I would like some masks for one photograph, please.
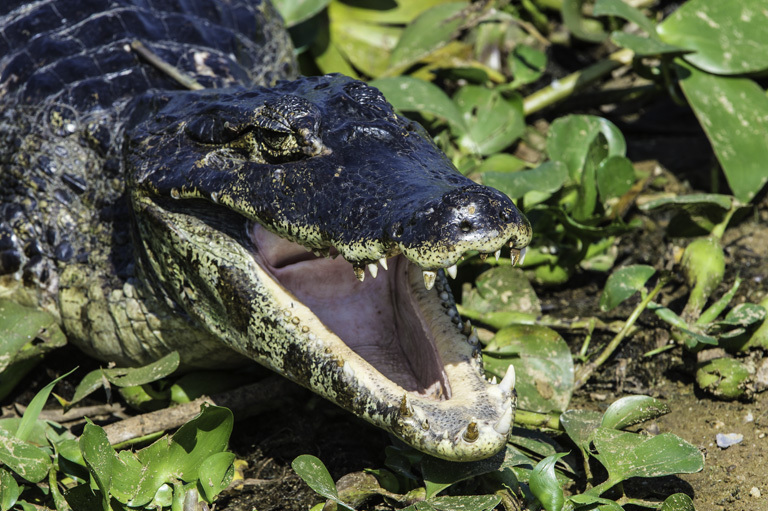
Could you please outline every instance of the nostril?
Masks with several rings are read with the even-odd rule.
[[[459,225],[460,230],[463,232],[468,232],[472,231],[473,227],[472,223],[468,220],[462,220]]]

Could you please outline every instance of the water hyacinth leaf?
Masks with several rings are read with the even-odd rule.
[[[370,82],[371,85],[379,89],[390,103],[398,110],[424,112],[448,121],[457,134],[465,134],[468,129],[461,113],[453,102],[442,90],[432,83],[415,78],[402,76],[396,77],[381,78]]]
[[[316,14],[326,7],[330,2],[330,0],[274,0],[274,4],[281,15],[287,27],[291,27],[303,21],[308,19]]]
[[[32,359],[41,359],[43,354],[66,344],[66,338],[52,315],[40,309],[25,307],[6,299],[0,299],[0,372],[4,371],[12,364]],[[42,342],[31,342],[37,339]]]
[[[395,24],[407,25],[426,10],[438,5],[455,2],[455,0],[420,0],[416,2],[403,1],[393,2],[386,1],[372,2],[335,2],[331,5],[342,21],[352,19],[378,24],[397,25]]]
[[[46,450],[42,448],[31,444],[12,436],[2,433],[0,436],[0,462],[24,479],[33,483],[37,483],[43,480],[51,467],[51,461],[50,456]]]
[[[178,368],[180,359],[178,352],[174,351],[155,361],[142,367],[126,368],[102,369],[103,373],[108,380],[113,384],[120,387],[129,387],[142,385],[156,381],[170,375]]]
[[[468,131],[459,138],[458,142],[461,147],[472,153],[486,155],[498,152],[509,146],[525,132],[522,98],[516,94],[510,98],[506,98],[498,91],[481,86],[465,85],[454,94],[453,100],[461,113]]]
[[[768,11],[763,0],[744,0],[737,2],[726,2],[707,0],[689,0],[683,4],[657,27],[657,32],[664,42],[691,50],[695,52],[685,57],[686,61],[707,72],[718,74],[742,74],[759,72],[768,68]]]
[[[623,397],[611,404],[604,414],[601,423],[602,427],[617,429],[623,429],[629,426],[645,421],[654,419],[670,412],[669,406],[664,402],[650,396],[637,395]]]
[[[724,320],[717,322],[717,325],[724,326],[748,327],[756,323],[762,322],[766,317],[766,310],[762,306],[750,303],[745,303],[734,306],[734,308],[729,311]]]
[[[695,511],[695,508],[692,499],[687,495],[683,493],[677,493],[670,496],[664,501],[658,511]]]
[[[591,494],[586,493],[582,494],[574,495],[568,498],[568,501],[579,505],[580,506],[590,506],[585,508],[586,509],[600,511],[624,511],[624,508],[614,501]]]
[[[346,509],[354,510],[339,499],[337,490],[334,482],[329,472],[321,460],[314,456],[310,455],[301,455],[294,459],[291,465],[294,471],[317,493],[322,496],[335,502]]]
[[[632,186],[635,181],[635,175],[634,168],[629,159],[623,156],[615,155],[607,158],[600,163],[596,170],[596,178],[598,191],[601,198],[604,203],[611,198],[616,198],[625,194]]]
[[[344,4],[335,1],[329,8],[329,16],[334,22],[330,25],[331,39],[342,55],[356,68],[369,76],[376,77],[384,73],[389,66],[390,53],[402,31],[401,28],[378,24],[363,22],[357,19],[341,20],[336,11]]]
[[[4,511],[9,510],[15,505],[21,493],[21,490],[11,473],[3,467],[0,467],[0,510]]]
[[[596,180],[596,175],[597,169],[608,156],[608,146],[607,141],[602,133],[598,133],[590,144],[585,160],[577,192],[577,199],[573,207],[572,215],[575,220],[580,221],[585,221],[596,215],[596,210],[598,190]]]
[[[509,174],[517,172],[527,168],[528,164],[524,161],[512,155],[505,153],[498,153],[489,156],[480,162],[473,171],[481,175],[487,172],[495,172],[503,174]],[[516,198],[517,196],[511,197]]]
[[[735,197],[742,202],[749,202],[763,187],[768,180],[768,166],[764,165],[768,158],[768,98],[763,90],[753,81],[747,78],[725,77],[706,73],[680,61],[678,72],[682,89],[712,145],[718,160],[722,167],[729,185]]]
[[[394,69],[403,69],[417,62],[428,54],[450,42],[461,27],[466,21],[466,17],[458,14],[467,7],[467,2],[453,2],[435,6],[423,12],[406,27],[391,54],[390,67]]]
[[[180,474],[183,481],[192,481],[198,478],[200,467],[205,459],[226,449],[231,434],[234,421],[232,412],[228,408],[213,406],[203,406],[201,413],[180,428],[171,438],[169,457],[169,462],[174,468],[174,473]]]
[[[89,422],[85,426],[79,441],[80,448],[89,471],[100,491],[104,510],[110,509],[109,500],[113,474],[113,466],[117,460],[117,454],[110,444],[103,429]]]
[[[593,454],[607,470],[611,481],[617,483],[632,477],[659,477],[683,473],[694,473],[703,469],[704,461],[703,455],[699,449],[673,434],[665,433],[652,437],[601,427],[595,431],[592,441],[598,454]]]
[[[546,413],[553,411],[563,412],[569,403],[573,389],[574,374],[572,357],[567,345],[561,336],[553,330],[539,325],[514,325],[500,330],[484,350],[484,362],[486,372],[499,378],[503,377],[509,364],[513,363],[517,375],[516,382],[519,407],[525,410]]]
[[[498,189],[514,199],[523,197],[525,204],[529,207],[534,204],[542,202],[561,189],[568,179],[568,168],[566,164],[560,161],[554,161],[550,160],[533,169],[516,172],[503,172],[491,170],[482,173],[482,182],[488,186]]]
[[[555,466],[558,460],[566,455],[565,453],[559,453],[541,460],[534,469],[530,477],[529,486],[532,492],[547,511],[562,511],[565,501],[564,493],[555,473]]]
[[[702,208],[713,207],[713,206],[727,211],[733,206],[733,197],[728,195],[718,194],[691,194],[689,195],[677,195],[673,197],[664,197],[650,201],[639,206],[642,211],[649,211],[657,208],[668,207],[679,208],[691,211]]]
[[[696,373],[696,382],[700,388],[721,399],[737,399],[749,396],[748,391],[748,386],[751,382],[751,373],[740,361],[730,358],[717,358],[700,364]]]
[[[551,125],[547,140],[547,152],[551,160],[562,161],[567,165],[571,178],[577,182],[581,182],[581,175],[593,140],[601,133],[606,139],[608,146],[608,156],[624,156],[626,151],[626,144],[623,136],[618,128],[608,120],[596,116],[580,115],[569,115],[556,119]]]
[[[599,42],[605,39],[608,35],[602,29],[602,27],[598,21],[590,18],[586,18],[583,14],[583,8],[584,0],[563,0],[561,10],[563,21],[570,32],[577,37],[586,41],[595,42]]]
[[[610,39],[618,46],[632,50],[636,56],[641,56],[671,55],[688,53],[688,50],[653,39],[634,34],[623,32],[613,32]]]
[[[233,465],[235,458],[235,454],[230,452],[219,452],[210,456],[204,460],[200,467],[199,474],[199,486],[203,491],[204,497],[207,502],[212,503],[215,497],[225,489],[232,480],[234,473],[234,469]]]
[[[655,270],[652,266],[644,265],[633,265],[625,267],[619,268],[610,275],[607,281],[600,298],[600,309],[603,311],[609,311],[644,288],[646,282],[655,274]]]
[[[500,503],[501,499],[498,495],[465,495],[461,496],[450,496],[436,497],[429,500],[430,505],[435,509],[439,511],[489,511],[495,508]]]
[[[560,417],[560,422],[567,434],[576,445],[583,451],[587,451],[590,443],[592,434],[600,425],[602,420],[602,416],[598,411],[584,410],[566,410]]]
[[[541,311],[540,301],[536,295],[534,290],[527,278],[521,270],[508,266],[497,266],[482,273],[476,280],[474,288],[465,288],[462,295],[462,302],[465,308],[484,313],[507,311],[512,311],[538,315]]]
[[[422,474],[425,484],[427,498],[429,499],[444,489],[458,482],[485,474],[498,471],[504,463],[506,457],[502,454],[498,454],[489,458],[477,461],[457,463],[429,456],[425,456],[422,462]]]
[[[656,26],[654,22],[646,16],[638,9],[621,0],[597,0],[594,5],[593,10],[593,15],[598,16],[614,16],[636,24],[652,38],[658,39],[656,32]]]
[[[532,83],[540,78],[546,68],[547,60],[546,53],[527,45],[520,44],[513,49],[508,58],[509,67],[512,75],[512,81],[507,88],[514,89],[526,84]]]

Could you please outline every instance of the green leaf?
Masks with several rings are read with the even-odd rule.
[[[126,368],[102,369],[103,373],[110,382],[115,385],[121,387],[129,387],[142,385],[156,381],[172,374],[179,366],[180,358],[178,352],[174,351],[155,361],[142,367]]]
[[[547,161],[533,169],[514,172],[502,172],[493,170],[489,163],[487,171],[482,174],[483,184],[498,189],[513,199],[523,197],[526,207],[542,202],[561,189],[568,179],[568,168],[562,161]],[[506,156],[504,155],[495,155],[488,159],[490,160],[496,156]]]
[[[711,143],[735,197],[743,202],[748,202],[760,191],[768,180],[768,167],[764,163],[768,158],[768,98],[763,90],[753,81],[745,78],[725,77],[707,74],[677,60],[682,89]]]
[[[102,428],[93,424],[89,421],[85,426],[84,430],[79,442],[80,448],[89,471],[101,493],[103,511],[111,510],[110,503],[110,489],[112,484],[113,470],[113,465],[117,460],[117,455],[115,451],[109,443],[106,434]]]
[[[565,501],[564,494],[559,482],[555,474],[555,466],[558,460],[566,455],[566,453],[560,453],[548,457],[539,462],[534,469],[531,475],[529,485],[532,492],[547,511],[562,511]]]
[[[609,199],[619,197],[625,194],[632,186],[635,181],[635,175],[634,168],[629,159],[623,156],[615,155],[607,158],[600,163],[596,170],[596,175],[597,187],[601,198],[604,203]]]
[[[653,267],[646,265],[633,265],[625,267],[619,268],[610,275],[606,283],[600,298],[600,309],[603,311],[609,311],[644,288],[646,282],[654,275],[655,271]]]
[[[622,0],[597,0],[593,8],[593,15],[598,16],[615,16],[636,24],[652,38],[658,38],[656,31],[656,24],[639,10]]]
[[[333,501],[347,509],[354,510],[339,499],[335,484],[330,474],[324,464],[317,457],[310,455],[301,455],[293,460],[292,465],[293,470],[317,493],[322,496]]]
[[[692,500],[688,495],[681,493],[677,493],[670,496],[664,501],[658,511],[696,511]]]
[[[484,272],[477,277],[474,288],[464,288],[462,296],[462,302],[466,308],[482,313],[487,313],[505,311],[521,312],[536,315],[541,314],[541,307],[540,302],[532,286],[525,275],[520,269],[505,265],[492,268]]]
[[[343,21],[354,19],[374,24],[405,25],[409,24],[418,16],[428,9],[441,4],[452,3],[453,0],[437,0],[401,1],[395,2],[388,0],[367,0],[363,2],[334,2],[331,7],[341,13],[339,19]]]
[[[331,0],[273,0],[274,5],[280,13],[285,23],[286,27],[291,27],[315,15],[327,6]]]
[[[73,373],[77,369],[72,369],[67,373],[55,379],[38,392],[26,408],[15,435],[18,439],[24,441],[28,440],[37,420],[39,415],[43,408],[54,386],[61,380]]]
[[[435,50],[449,43],[466,20],[464,16],[457,15],[468,6],[466,2],[455,2],[435,6],[422,13],[411,23],[406,27],[401,36],[391,55],[390,67],[394,69],[403,69],[415,63]]]
[[[600,427],[594,432],[593,441],[597,454],[594,455],[608,471],[609,479],[615,484],[632,477],[658,477],[683,473],[694,473],[703,469],[704,463],[703,455],[699,449],[675,435],[666,433],[651,437]]]
[[[446,120],[458,134],[466,133],[468,129],[460,111],[453,102],[442,90],[432,83],[411,77],[392,77],[390,78],[381,78],[370,82],[371,85],[379,89],[390,103],[398,110],[424,112]]]
[[[330,30],[331,42],[338,50],[355,68],[372,77],[380,76],[388,69],[391,51],[402,32],[402,28],[383,24],[366,22],[354,17],[342,2],[334,2],[329,6]]]
[[[584,17],[582,7],[584,0],[563,0],[561,10],[563,21],[568,29],[577,37],[584,40],[592,42],[599,42],[605,39],[607,35],[602,29],[602,27],[598,21],[593,19]]]
[[[599,117],[583,115],[569,115],[556,119],[551,125],[547,141],[547,151],[551,160],[562,161],[567,165],[571,178],[576,182],[580,182],[587,156],[593,141],[600,132],[606,138],[608,145],[608,156],[624,156],[626,151],[626,144],[620,131],[614,124],[607,120]]]
[[[538,80],[546,69],[547,59],[546,53],[524,44],[519,44],[513,50],[508,57],[508,61],[513,80],[507,87],[509,89],[515,89]]]
[[[509,364],[513,363],[517,375],[516,384],[518,395],[518,404],[521,409],[545,413],[553,411],[562,411],[566,409],[573,391],[574,380],[572,356],[567,344],[558,333],[551,329],[538,325],[515,325],[500,330],[485,349],[483,357],[486,372],[499,378],[503,377]]]
[[[662,40],[666,43],[686,48],[697,52],[686,56],[685,60],[705,71],[718,74],[735,74],[756,73],[768,68],[768,11],[763,0],[720,1],[716,0],[688,0],[658,26],[657,31]]]
[[[727,211],[732,207],[733,201],[733,197],[728,195],[716,194],[691,194],[687,195],[677,195],[673,197],[664,197],[650,201],[640,206],[643,211],[648,211],[662,207],[677,207],[687,210],[693,210],[711,206],[715,206]]]
[[[585,221],[591,218],[596,214],[597,196],[596,174],[597,169],[608,156],[608,146],[607,141],[602,133],[598,133],[596,137],[591,141],[584,164],[578,189],[577,199],[572,212],[573,218],[578,221]]]
[[[425,456],[422,462],[422,473],[425,485],[427,499],[433,502],[432,497],[444,489],[458,482],[489,473],[498,471],[504,461],[504,455],[499,454],[486,459],[470,462],[452,462],[429,456]]]
[[[501,501],[500,497],[496,495],[463,495],[461,496],[446,496],[433,498],[428,501],[435,510],[442,511],[489,511],[495,508]]]
[[[199,485],[207,502],[213,503],[214,498],[226,488],[232,480],[234,473],[234,469],[233,465],[235,458],[235,454],[228,452],[220,452],[212,455],[203,461],[200,467],[199,474]]]
[[[612,32],[611,37],[612,41],[617,45],[632,50],[636,56],[650,56],[689,53],[686,49],[664,43],[658,40],[634,34],[623,32]]]
[[[523,134],[525,129],[522,100],[520,96],[516,94],[509,99],[504,97],[499,91],[481,86],[471,85],[465,85],[454,95],[453,100],[461,113],[468,129],[466,133],[459,137],[459,146],[472,153],[486,155],[498,152],[509,146]]]
[[[568,435],[575,444],[583,451],[588,451],[592,435],[596,429],[600,426],[602,419],[601,415],[598,411],[584,410],[568,410],[560,415],[560,422]]]
[[[105,386],[106,378],[103,372],[103,369],[99,368],[91,371],[85,375],[78,385],[76,387],[75,392],[69,404],[73,405],[97,390]]]
[[[169,465],[173,467],[173,473],[179,474],[182,480],[189,482],[198,479],[201,464],[209,457],[225,450],[231,434],[234,421],[232,412],[228,408],[213,406],[203,406],[200,414],[184,425],[171,437],[171,442],[168,461]]]
[[[21,493],[21,490],[11,473],[3,467],[0,467],[0,510],[5,511],[10,510],[16,503]]]
[[[645,421],[654,419],[670,412],[669,406],[664,402],[650,396],[637,395],[633,396],[627,396],[620,399],[611,404],[604,414],[601,423],[601,427],[616,429],[623,429],[629,426]]]

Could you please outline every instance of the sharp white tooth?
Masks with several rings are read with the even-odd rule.
[[[378,270],[378,266],[374,263],[372,263],[367,265],[369,271],[374,280],[377,276]]]
[[[520,255],[520,251],[516,249],[512,249],[510,250],[511,256],[511,262],[512,266],[514,266],[518,263]]]
[[[437,273],[434,271],[428,271],[424,270],[423,273],[424,283],[427,290],[431,290],[433,287],[436,279]]]
[[[385,258],[381,258],[379,259],[379,263],[383,268],[384,270],[388,270],[387,259]]]
[[[445,269],[447,273],[452,279],[455,279],[457,275],[457,265],[455,264]]]
[[[512,391],[515,386],[515,382],[516,378],[514,366],[510,364],[507,370],[503,379],[499,384],[500,389],[507,394],[511,394]]]
[[[467,319],[462,329],[462,334],[467,335],[471,334],[473,330],[471,324],[471,320]]]
[[[511,403],[506,409],[499,421],[494,425],[494,430],[501,435],[504,436],[508,435],[512,425],[513,415]]]
[[[498,262],[499,259],[501,254],[501,249],[498,249],[494,254],[496,261]]]
[[[361,282],[363,282],[365,277],[365,272],[363,268],[361,267],[353,267],[354,272],[357,279]]]
[[[479,342],[479,338],[477,334],[477,329],[473,328],[471,333],[468,337],[467,340],[469,344],[473,346],[477,346]]]
[[[496,385],[498,382],[497,377],[494,375],[491,380],[491,384]]]
[[[525,256],[527,252],[527,247],[524,247],[524,248],[520,250],[520,252],[518,264],[521,265],[524,263]]]

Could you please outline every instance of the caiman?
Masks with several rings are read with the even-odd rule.
[[[450,460],[474,460],[490,456],[504,447],[515,412],[514,372],[495,385],[484,378],[477,333],[459,317],[447,280],[467,251],[493,254],[509,246],[514,260],[530,241],[531,226],[506,195],[462,177],[420,126],[396,114],[378,90],[345,76],[298,77],[291,45],[278,14],[269,3],[219,0],[3,0],[0,13],[0,296],[52,312],[71,341],[96,358],[125,365],[144,364],[177,349],[186,367],[225,367],[251,358],[430,454]],[[156,57],[203,87],[192,91],[148,57]]]

